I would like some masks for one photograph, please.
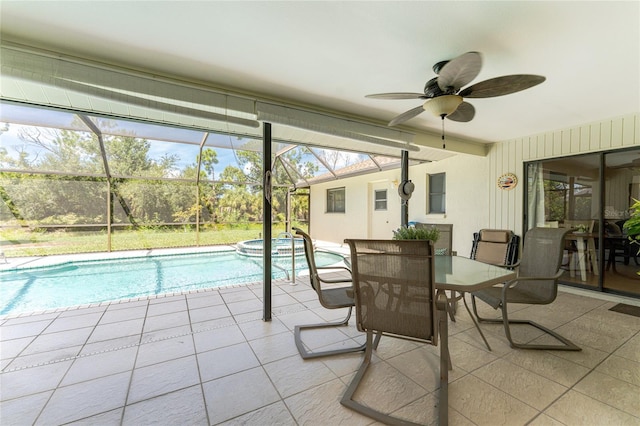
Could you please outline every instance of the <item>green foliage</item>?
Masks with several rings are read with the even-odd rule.
[[[634,199],[634,204],[630,208],[631,212],[631,216],[624,224],[623,228],[629,236],[629,239],[634,243],[640,245],[640,200]]]
[[[435,227],[425,228],[406,227],[402,227],[397,230],[393,232],[393,240],[430,240],[435,243],[439,238],[440,231]]]

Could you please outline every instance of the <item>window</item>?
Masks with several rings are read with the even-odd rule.
[[[432,214],[442,214],[446,212],[445,206],[446,206],[445,198],[446,192],[446,173],[440,173],[438,174],[430,174],[427,176],[428,196],[428,204],[427,213]]]
[[[341,188],[333,188],[327,190],[327,213],[345,213],[345,188],[343,187]]]
[[[378,211],[387,210],[387,190],[385,189],[383,190],[375,190],[374,210]]]

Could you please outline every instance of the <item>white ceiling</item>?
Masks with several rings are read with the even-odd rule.
[[[477,111],[475,119],[468,123],[445,122],[447,133],[481,141],[498,141],[565,128],[640,111],[640,1],[613,2],[435,1],[394,2],[311,2],[123,1],[45,2],[1,0],[0,5],[0,34],[4,39],[46,47],[68,53],[195,80],[324,110],[330,110],[386,123],[395,116],[420,104],[418,100],[385,100],[365,99],[366,94],[398,91],[421,92],[426,81],[435,76],[431,68],[434,63],[455,57],[470,50],[482,52],[485,66],[473,83],[501,75],[527,73],[546,76],[547,82],[526,91],[491,99],[470,99]],[[440,119],[424,113],[404,124],[410,129],[441,131]]]

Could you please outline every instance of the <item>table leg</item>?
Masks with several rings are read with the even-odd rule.
[[[591,264],[592,262],[593,270],[595,275],[599,275],[598,259],[596,253],[595,244],[595,240],[593,237],[589,237],[588,240],[587,245],[588,243],[588,248]]]
[[[585,240],[581,237],[577,237],[576,242],[578,253],[578,261],[580,270],[581,280],[586,282],[586,271],[585,244]]]
[[[452,368],[448,346],[448,300],[443,290],[438,290],[437,295],[437,303],[440,340],[440,388],[438,408],[439,425],[448,425],[448,371]]]

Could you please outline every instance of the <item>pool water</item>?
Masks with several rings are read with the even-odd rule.
[[[110,260],[69,262],[50,267],[17,269],[0,273],[0,315],[14,314],[150,296],[261,281],[263,277],[262,259],[242,256],[232,251],[211,253],[155,256]],[[274,279],[287,278],[283,268],[291,275],[291,257],[273,260],[272,275]],[[332,253],[316,252],[316,262],[319,267],[341,262],[342,256]],[[296,256],[296,273],[308,268],[304,256]]]

